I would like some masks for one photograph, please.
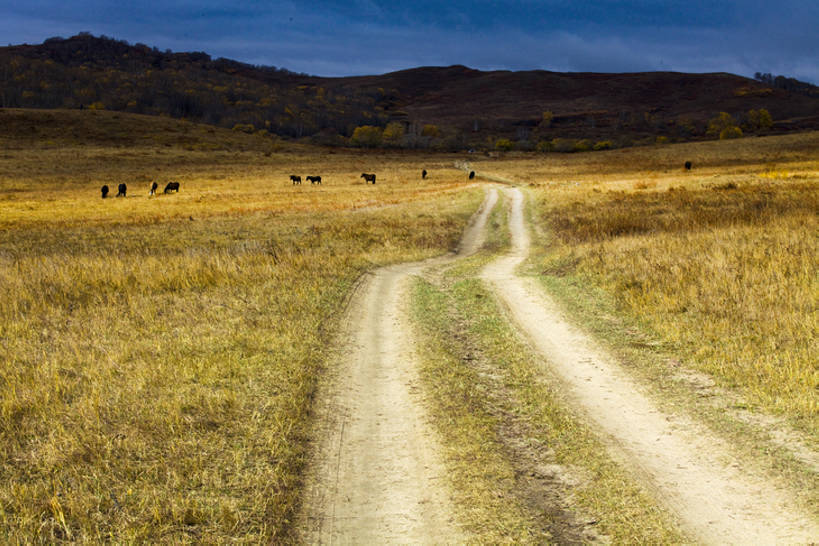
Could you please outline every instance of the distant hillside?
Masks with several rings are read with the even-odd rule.
[[[0,48],[0,103],[1,107],[100,109],[169,116],[249,131],[264,131],[286,137],[309,137],[320,143],[442,148],[491,147],[500,137],[521,148],[568,139],[608,142],[613,147],[661,139],[686,140],[707,137],[708,121],[724,111],[747,133],[819,129],[819,88],[770,74],[758,81],[729,74],[688,74],[664,72],[622,74],[480,71],[461,66],[417,68],[378,76],[327,78],[298,74],[282,69],[254,66],[226,59],[213,59],[204,52],[177,53],[84,33],[68,39],[52,38],[39,45],[22,45]],[[769,111],[774,124],[759,124],[753,112]],[[370,125],[374,130],[355,130]]]

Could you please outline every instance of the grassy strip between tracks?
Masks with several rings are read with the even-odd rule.
[[[609,458],[591,430],[565,408],[555,382],[535,363],[537,359],[506,319],[491,294],[474,275],[488,257],[486,253],[463,262],[435,281],[418,280],[414,289],[414,316],[421,334],[422,377],[434,411],[434,420],[442,438],[451,481],[463,524],[478,542],[590,541],[603,534],[615,542],[674,543],[684,540],[669,514],[665,512]],[[503,243],[505,234],[490,236],[488,247]],[[493,226],[506,225],[497,214],[491,222]]]

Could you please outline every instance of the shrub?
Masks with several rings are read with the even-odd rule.
[[[432,137],[432,138],[440,136],[440,130],[436,125],[432,124],[427,124],[422,127],[421,135],[425,137]]]
[[[611,149],[613,145],[611,141],[605,140],[607,141],[598,141],[598,142],[594,144],[593,149],[596,151]]]
[[[771,115],[765,108],[757,110],[751,109],[748,113],[748,121],[747,125],[750,130],[764,130],[768,129],[772,126],[773,122]]]
[[[591,140],[587,139],[581,139],[574,143],[574,151],[580,152],[584,152],[592,150],[593,144]]]
[[[542,114],[542,119],[540,123],[540,128],[547,129],[551,127],[554,117],[553,111],[544,111]]]
[[[707,135],[712,136],[720,135],[724,129],[738,125],[735,120],[730,114],[721,111],[718,115],[711,119],[708,123]]]
[[[553,150],[552,144],[550,141],[542,140],[537,143],[537,144],[536,148],[538,152],[549,152]]]
[[[501,151],[508,151],[512,150],[514,146],[511,140],[506,138],[498,138],[495,143],[495,149]]]
[[[741,138],[743,135],[741,128],[737,126],[730,126],[725,128],[720,132],[719,136],[720,140],[730,139],[737,138]]]
[[[405,132],[404,125],[399,122],[392,122],[387,125],[382,134],[382,139],[384,143],[393,146],[401,146]]]
[[[356,127],[351,138],[351,144],[355,146],[364,147],[378,147],[382,141],[383,131],[380,127],[370,126],[359,126],[361,127]]]
[[[666,136],[657,136],[655,140],[656,144],[666,144],[669,142],[669,138]]]

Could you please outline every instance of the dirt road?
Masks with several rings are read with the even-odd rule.
[[[468,226],[457,252],[447,257],[379,269],[363,283],[355,295],[348,313],[345,339],[331,388],[320,396],[319,418],[327,427],[308,480],[304,514],[299,526],[306,543],[376,544],[387,543],[462,543],[443,478],[444,470],[439,459],[439,447],[430,429],[418,388],[419,384],[408,323],[404,316],[408,302],[407,291],[412,275],[476,251],[482,244],[486,220],[497,199],[497,191],[492,189]]]
[[[786,491],[777,490],[761,477],[751,475],[731,462],[728,452],[714,436],[683,417],[665,414],[657,410],[635,382],[631,379],[583,333],[570,325],[534,279],[518,277],[514,270],[528,255],[529,237],[523,215],[523,194],[517,189],[506,190],[511,202],[510,226],[513,243],[512,253],[493,262],[481,274],[506,305],[513,321],[526,335],[564,385],[567,396],[601,431],[615,456],[636,472],[679,517],[683,526],[701,542],[717,544],[740,544],[809,543],[819,540],[819,529],[809,516],[803,515],[793,506]]]

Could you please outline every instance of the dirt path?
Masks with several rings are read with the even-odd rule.
[[[464,541],[455,523],[436,440],[430,430],[423,402],[418,391],[419,380],[406,318],[407,290],[412,276],[430,267],[476,251],[482,245],[486,220],[497,199],[497,191],[492,188],[465,232],[456,254],[441,258],[379,269],[363,283],[353,298],[348,315],[344,345],[329,393],[323,393],[319,403],[319,418],[327,427],[308,480],[304,513],[299,526],[305,541],[311,543],[376,544],[387,543],[455,543]]]
[[[679,517],[684,527],[700,541],[715,544],[739,544],[810,543],[819,540],[819,527],[809,516],[803,515],[793,506],[786,491],[778,490],[761,478],[749,475],[731,461],[720,441],[683,417],[661,413],[622,370],[581,332],[569,325],[554,304],[532,278],[517,277],[514,270],[528,255],[529,237],[523,218],[523,195],[517,188],[506,191],[511,200],[510,226],[513,243],[512,253],[491,263],[482,274],[508,308],[512,318],[564,384],[567,396],[604,433],[615,455],[633,469]]]

